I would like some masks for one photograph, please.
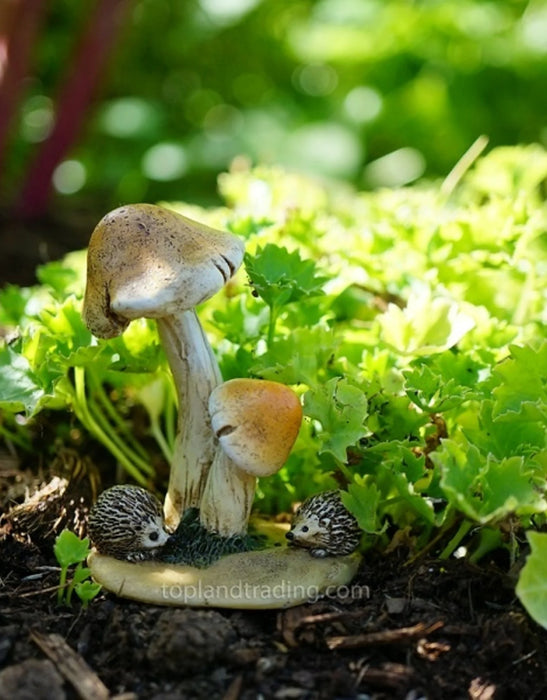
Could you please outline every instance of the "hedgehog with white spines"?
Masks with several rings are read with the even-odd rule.
[[[162,505],[154,495],[143,488],[132,485],[116,485],[102,492],[89,513],[88,529],[90,540],[99,553],[111,556],[121,560],[136,561],[152,558],[158,549],[166,543],[170,534],[165,530]]]
[[[355,517],[349,512],[343,504],[339,490],[333,490],[317,494],[305,500],[295,513],[291,525],[291,530],[285,535],[291,545],[309,549],[312,556],[317,557],[344,555],[350,554],[357,549],[360,543],[362,532]]]

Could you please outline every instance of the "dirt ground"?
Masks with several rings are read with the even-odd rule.
[[[367,554],[353,585],[338,590],[338,595],[286,610],[257,612],[164,608],[138,604],[102,591],[85,611],[77,600],[71,608],[56,606],[56,592],[59,574],[50,544],[39,546],[4,523],[0,541],[0,695],[11,700],[81,698],[96,700],[112,697],[162,700],[214,698],[227,700],[284,699],[443,699],[538,698],[547,697],[547,633],[529,619],[516,599],[507,574],[497,567],[472,568],[464,561],[422,561],[408,567],[402,548],[387,556]]]

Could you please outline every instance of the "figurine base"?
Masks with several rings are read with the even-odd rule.
[[[322,595],[334,595],[337,588],[349,584],[356,573],[361,559],[360,554],[320,559],[314,558],[305,550],[283,546],[261,550],[227,555],[206,568],[152,561],[133,563],[92,552],[88,558],[88,564],[93,578],[105,588],[119,596],[155,605],[232,608],[239,609],[271,609],[286,608],[313,601]]]

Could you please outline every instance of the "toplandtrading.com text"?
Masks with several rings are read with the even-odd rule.
[[[239,601],[287,599],[301,600],[311,602],[326,598],[349,599],[366,599],[370,597],[370,592],[368,586],[354,585],[331,586],[321,590],[313,586],[304,586],[287,582],[282,582],[273,586],[253,584],[241,581],[230,585],[203,585],[200,581],[195,585],[191,584],[183,585],[172,585],[162,584],[161,589],[162,598],[166,601],[175,601],[179,603],[190,603],[200,600],[222,600]]]

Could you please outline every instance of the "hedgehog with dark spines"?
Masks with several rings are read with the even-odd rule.
[[[339,489],[316,494],[305,500],[296,511],[291,524],[291,530],[285,535],[291,545],[308,549],[313,557],[318,557],[345,555],[350,554],[356,550],[360,543],[362,532],[355,517],[347,510],[342,501]]]
[[[169,533],[165,530],[162,505],[154,495],[143,488],[132,485],[116,485],[102,492],[89,513],[88,529],[90,540],[98,552],[121,560],[138,561],[153,558],[157,552],[168,541]]]

